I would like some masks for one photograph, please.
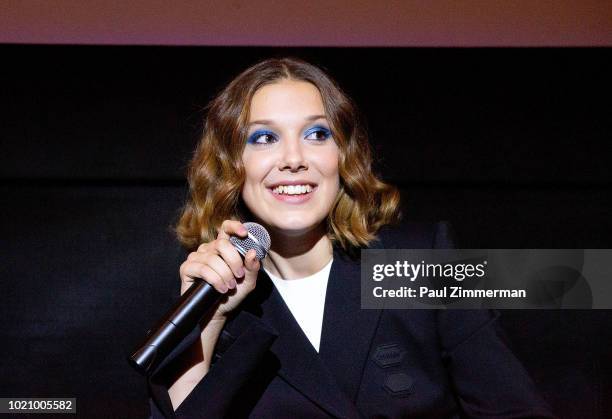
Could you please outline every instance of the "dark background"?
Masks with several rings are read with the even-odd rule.
[[[248,65],[268,56],[295,55],[322,66],[334,76],[358,104],[368,120],[379,173],[402,189],[405,220],[450,220],[462,245],[467,248],[612,248],[612,203],[611,136],[612,49],[604,48],[452,48],[284,48],[53,46],[0,45],[0,191],[2,195],[1,251],[2,308],[0,397],[78,397],[77,410],[82,417],[144,417],[147,413],[145,381],[127,366],[125,357],[179,293],[178,267],[185,256],[170,231],[186,195],[184,171],[201,129],[202,108],[223,85]],[[511,345],[559,416],[566,418],[610,417],[612,362],[610,358],[612,315],[611,311],[507,311],[501,319]]]

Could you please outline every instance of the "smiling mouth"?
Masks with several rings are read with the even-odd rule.
[[[312,192],[316,188],[308,184],[302,185],[281,185],[271,188],[272,192],[277,195],[282,195],[295,196],[304,195]]]

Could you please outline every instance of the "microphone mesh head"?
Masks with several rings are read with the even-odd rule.
[[[264,227],[256,223],[248,222],[243,224],[248,231],[248,237],[243,239],[232,235],[229,240],[244,257],[250,249],[255,249],[257,259],[262,260],[266,256],[271,244],[271,240],[269,234]]]

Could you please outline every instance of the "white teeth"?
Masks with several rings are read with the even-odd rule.
[[[312,186],[308,185],[282,185],[274,188],[272,192],[279,194],[295,195],[309,193],[313,190]]]

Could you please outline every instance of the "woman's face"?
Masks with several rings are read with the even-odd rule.
[[[247,142],[243,155],[246,177],[242,192],[243,199],[250,211],[263,223],[273,229],[288,235],[298,235],[318,227],[328,215],[339,191],[339,174],[338,170],[339,150],[331,134],[330,127],[326,119],[321,95],[314,85],[303,81],[283,80],[263,87],[254,93],[250,107],[250,117],[247,136]]]

